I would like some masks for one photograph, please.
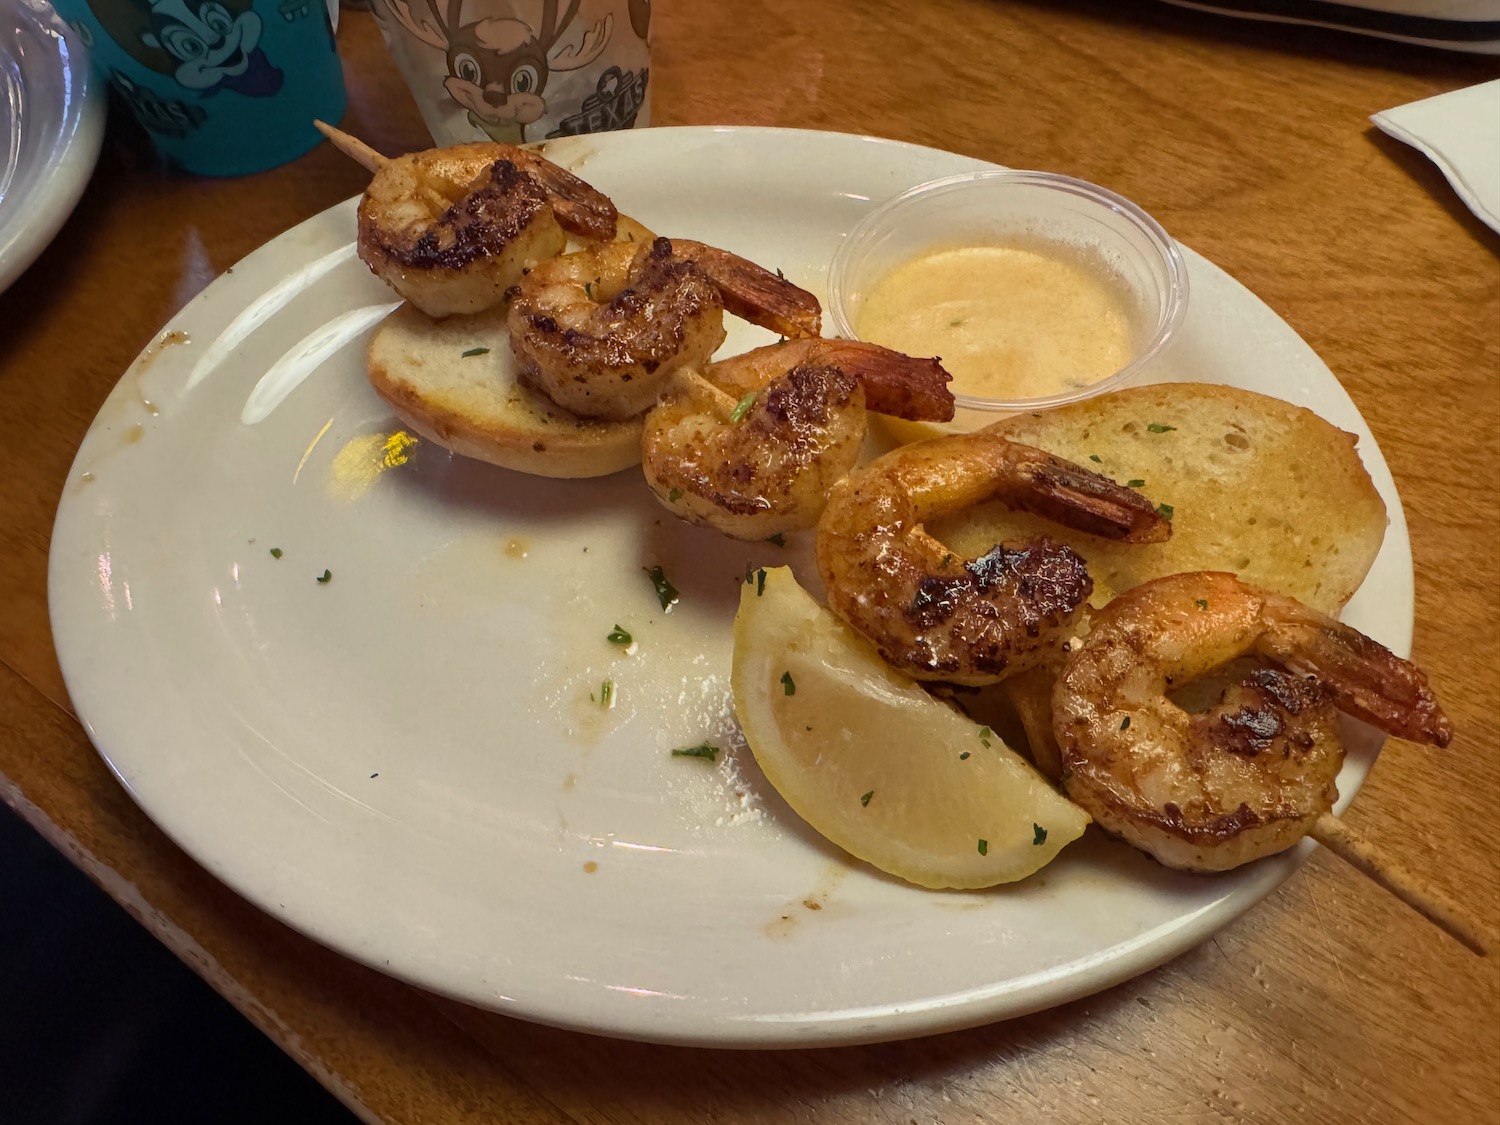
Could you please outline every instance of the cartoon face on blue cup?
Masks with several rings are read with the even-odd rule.
[[[54,0],[54,6],[79,32],[89,48],[95,68],[110,79],[164,155],[188,171],[211,175],[238,175],[274,167],[309,151],[322,140],[310,122],[317,118],[336,122],[343,114],[346,91],[324,0]]]
[[[233,13],[226,3],[210,2],[195,8],[186,0],[163,0],[150,6],[150,30],[139,33],[141,45],[168,53],[176,63],[173,74],[178,83],[192,90],[211,91],[223,86],[249,96],[270,97],[281,88],[284,73],[271,65],[258,45],[264,28],[260,16],[240,0],[228,0],[237,10]]]

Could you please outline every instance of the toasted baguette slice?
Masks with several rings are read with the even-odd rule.
[[[517,382],[502,309],[434,321],[408,305],[400,308],[378,328],[371,341],[367,357],[369,379],[376,391],[412,430],[456,453],[533,475],[563,478],[603,476],[640,463],[643,420],[603,421],[582,418],[554,404],[545,396]]]
[[[1385,506],[1355,450],[1355,438],[1305,409],[1252,392],[1208,384],[1162,384],[1129,389],[1053,410],[1010,417],[994,424],[997,431],[1099,471],[1126,485],[1141,480],[1140,491],[1152,500],[1172,507],[1173,535],[1165,544],[1137,545],[1109,542],[992,503],[934,524],[929,530],[959,553],[974,557],[999,542],[1045,534],[1070,545],[1085,559],[1095,583],[1094,605],[1103,605],[1117,593],[1157,576],[1200,570],[1231,570],[1252,584],[1289,595],[1334,615],[1359,587],[1379,551],[1387,523]]]

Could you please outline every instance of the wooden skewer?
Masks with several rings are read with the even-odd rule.
[[[313,125],[327,137],[337,149],[373,174],[389,162],[389,158],[380,153],[358,138],[315,118]],[[429,186],[421,186],[416,189],[436,214],[442,214],[453,202]]]
[[[316,118],[312,124],[327,137],[336,148],[372,173],[387,163],[389,159],[357,138]]]
[[[1387,855],[1369,838],[1330,813],[1324,813],[1315,823],[1310,833],[1314,839],[1410,906],[1478,955],[1486,956],[1494,943],[1494,936],[1467,915],[1466,911],[1449,897]]]

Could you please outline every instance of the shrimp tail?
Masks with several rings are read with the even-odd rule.
[[[557,222],[565,230],[582,238],[598,241],[606,241],[615,238],[618,214],[614,204],[606,195],[565,169],[528,150],[516,149],[516,162],[541,185],[547,195]]]
[[[1257,645],[1261,654],[1314,675],[1330,690],[1339,709],[1399,737],[1445,748],[1452,739],[1452,726],[1433,694],[1423,671],[1364,634],[1292,599],[1268,594],[1263,612],[1270,626]]]
[[[815,346],[820,361],[833,363],[856,377],[864,388],[867,408],[876,412],[912,420],[931,421],[950,421],[954,415],[954,398],[948,386],[951,377],[937,358],[915,358],[878,345],[856,341],[830,340]]]
[[[1011,442],[1008,454],[1016,471],[1004,485],[1004,501],[1062,525],[1108,539],[1132,543],[1160,543],[1171,537],[1171,523],[1148,498],[1099,474],[1034,447]]]
[[[670,245],[674,256],[690,261],[719,289],[725,309],[735,315],[788,338],[818,337],[821,331],[821,306],[816,297],[787,280],[780,273],[773,273],[731,252],[690,240],[672,239]]]

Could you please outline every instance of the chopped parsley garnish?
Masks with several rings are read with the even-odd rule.
[[[972,754],[968,751],[962,751],[959,756],[960,760],[964,760],[968,759]]]
[[[711,762],[715,762],[719,748],[710,744],[705,741],[696,746],[685,748],[675,748],[671,750],[671,757],[684,757],[704,759]]]
[[[746,581],[748,585],[753,580],[756,586],[757,597],[762,596],[764,591],[766,578],[766,572],[764,568],[759,568],[752,572],[747,571]]]
[[[1147,426],[1148,431],[1152,433],[1162,433],[1174,431],[1177,427],[1158,423],[1152,423]]]
[[[786,696],[791,696],[795,694],[796,689],[794,681],[789,671],[784,671],[780,681]]]
[[[1195,603],[1200,610],[1207,610],[1209,602],[1205,599],[1197,599]]]
[[[868,807],[869,803],[873,796],[874,792],[872,789],[861,796],[860,801],[862,807]]]
[[[765,541],[779,547],[785,547],[785,535],[779,532],[768,537]]]
[[[949,327],[957,327],[961,326],[964,322],[963,318],[959,318],[949,322]]]
[[[586,297],[590,300],[592,300],[592,288],[591,283],[586,283],[584,287],[585,289]]]
[[[988,849],[988,841],[983,838],[978,838],[977,845],[978,854],[986,857]]]
[[[1144,486],[1146,482],[1142,479],[1134,479],[1127,481],[1127,487],[1134,488],[1139,488]]]
[[[613,706],[613,702],[615,686],[612,680],[606,679],[600,684],[599,699],[599,703],[602,708],[610,710]]]
[[[632,642],[632,637],[630,633],[624,629],[617,623],[611,632],[607,635],[607,639],[610,643],[623,646],[629,646]]]
[[[1165,519],[1169,521],[1173,519],[1175,510],[1173,506],[1165,503],[1159,503],[1157,507],[1157,512]]]
[[[782,270],[778,267],[776,270],[776,274],[779,279],[785,280],[785,276]]]
[[[1128,715],[1122,718],[1119,729],[1123,731],[1129,728],[1131,720]]]
[[[1034,823],[1033,827],[1034,831],[1033,846],[1039,846],[1045,843],[1048,834],[1046,828]]]
[[[326,584],[332,579],[331,570],[325,569],[322,575],[317,577],[316,580],[319,584]]]
[[[282,557],[283,553],[282,549],[278,547],[272,547],[269,552],[272,557],[278,559]]]
[[[988,726],[980,727],[979,734],[979,739],[985,748],[991,747],[991,738],[993,734],[992,730]]]
[[[667,498],[669,503],[676,503],[682,497],[683,493],[681,489],[673,486],[669,491]]]
[[[461,353],[461,358],[467,358],[487,354],[491,351],[489,347],[474,347]]]
[[[1102,463],[1102,459],[1096,454],[1089,454],[1089,460],[1098,463]]]
[[[730,422],[736,424],[742,421],[752,407],[757,396],[758,392],[752,391],[743,396],[737,403],[730,415]]]
[[[654,587],[662,609],[666,611],[679,600],[679,593],[666,577],[661,565],[648,568],[642,568],[648,575]]]

